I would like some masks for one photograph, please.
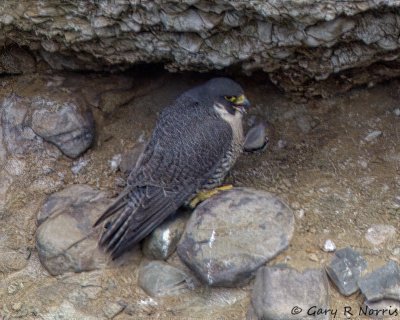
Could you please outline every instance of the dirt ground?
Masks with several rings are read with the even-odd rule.
[[[237,186],[255,187],[277,194],[292,208],[296,217],[295,232],[289,248],[267,264],[285,263],[297,269],[324,267],[334,254],[321,250],[325,240],[330,239],[340,248],[349,246],[361,252],[368,262],[368,270],[372,270],[392,259],[398,261],[400,206],[400,114],[400,80],[395,80],[369,88],[359,88],[333,98],[302,103],[291,100],[262,77],[237,77],[253,105],[245,123],[248,127],[261,120],[268,123],[269,146],[264,152],[242,155],[229,178]],[[72,307],[85,316],[74,316],[84,318],[105,318],[114,305],[119,303],[126,307],[113,319],[244,319],[248,308],[251,286],[235,289],[216,289],[204,288],[189,295],[163,299],[151,299],[136,285],[137,271],[141,256],[140,252],[134,252],[122,262],[109,265],[106,270],[52,277],[40,265],[35,247],[36,214],[47,195],[69,184],[86,183],[101,189],[118,191],[124,173],[112,171],[109,162],[115,154],[122,154],[138,145],[149,136],[160,110],[181,92],[211,76],[192,74],[173,74],[151,71],[146,74],[132,73],[121,75],[94,74],[90,75],[60,74],[62,84],[68,88],[79,88],[79,92],[92,107],[95,116],[97,136],[94,146],[81,158],[89,162],[76,176],[70,171],[75,161],[63,156],[54,164],[54,173],[42,188],[25,188],[41,179],[40,175],[31,173],[19,177],[19,182],[11,188],[16,200],[11,204],[12,214],[2,218],[1,232],[13,240],[14,247],[6,250],[28,251],[25,268],[0,272],[0,318],[51,319],[64,319]],[[34,96],[36,87],[44,84],[38,75],[3,78],[0,94],[0,100],[12,91]],[[377,247],[364,239],[368,228],[377,224],[389,224],[397,229],[396,235]],[[340,315],[346,305],[356,310],[364,299],[358,294],[345,298],[330,284],[331,309],[338,309],[337,319],[345,319]],[[377,138],[365,139],[373,131],[382,132]],[[170,260],[172,264],[181,265],[175,254]]]

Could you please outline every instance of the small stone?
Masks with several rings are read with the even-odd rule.
[[[192,287],[192,282],[189,276],[182,271],[162,261],[149,261],[151,262],[146,262],[141,265],[139,270],[138,283],[141,288],[148,294],[153,297],[167,296],[180,294],[185,292]]]
[[[358,284],[362,292],[365,296],[367,300],[373,302],[378,301],[384,299],[389,299],[400,300],[400,269],[397,263],[393,261],[389,261],[387,264],[381,267],[359,279]]]
[[[304,218],[305,212],[305,210],[303,209],[298,209],[300,210],[296,210],[295,213],[296,217],[299,219],[300,219]]]
[[[392,254],[396,256],[400,256],[400,247],[396,247],[392,250]]]
[[[283,149],[287,146],[287,142],[284,140],[280,139],[277,143],[278,150],[279,149]]]
[[[12,305],[12,309],[15,311],[19,311],[22,307],[22,303],[21,302],[17,302]]]
[[[340,293],[346,296],[348,296],[356,292],[359,288],[357,282],[360,277],[362,273],[367,267],[367,263],[365,259],[357,252],[350,248],[345,248],[337,251],[329,265],[326,268],[327,273],[328,275],[339,290]]]
[[[182,210],[178,210],[176,213],[168,218],[158,227],[144,240],[142,248],[143,253],[150,259],[162,260],[166,260],[176,249],[176,247],[185,229],[186,223],[189,218],[189,212],[185,212]]]
[[[259,267],[274,257],[288,246],[293,233],[294,225],[294,216],[290,209],[278,198],[272,194],[249,188],[235,188],[231,190],[222,192],[200,204],[192,214],[178,247],[178,255],[199,277],[203,281],[209,285],[218,286],[235,286],[248,281]]]
[[[89,164],[89,160],[82,158],[81,158],[78,160],[73,162],[73,166],[71,168],[72,173],[75,175],[76,175],[84,168]]]
[[[400,117],[400,108],[395,108],[397,109],[394,109],[393,114],[394,112],[395,116]]]
[[[316,262],[320,261],[319,260],[316,254],[314,253],[310,253],[308,256],[309,260]]]
[[[377,224],[379,225],[374,225],[369,228],[366,233],[365,237],[367,241],[368,241],[375,246],[378,246],[385,243],[389,240],[394,238],[396,234],[396,229],[393,225]]]
[[[363,139],[366,141],[370,142],[376,139],[380,136],[382,135],[382,131],[376,130],[371,132]]]
[[[247,133],[245,139],[244,146],[244,150],[248,152],[251,152],[263,149],[266,145],[268,140],[266,136],[266,125],[263,123],[261,123],[257,125],[252,127]]]
[[[308,269],[303,272],[299,272],[293,268],[273,266],[275,267],[262,267],[257,272],[251,299],[252,305],[255,313],[258,319],[273,320],[308,319],[329,319],[329,312],[326,314],[317,314],[318,309],[326,310],[329,309],[328,282],[325,272],[319,269]]]
[[[328,239],[329,240],[326,240],[323,246],[323,251],[326,252],[334,252],[336,250],[336,246],[334,242],[332,240]]]
[[[41,263],[53,275],[58,275],[70,271],[79,272],[93,270],[98,268],[104,263],[105,257],[98,248],[97,241],[100,230],[95,230],[91,227],[110,202],[105,193],[98,191],[87,185],[72,185],[61,191],[51,195],[46,201],[39,213],[37,218],[39,226],[36,233],[36,245]]]
[[[122,312],[124,308],[121,304],[117,303],[108,303],[103,309],[103,311],[105,315],[108,319],[112,319],[113,318],[117,315]]]
[[[109,164],[112,171],[115,172],[117,171],[121,163],[121,154],[116,154],[118,155],[114,155],[110,161],[109,159]]]

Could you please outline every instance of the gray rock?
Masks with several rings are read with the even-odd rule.
[[[45,95],[37,97],[33,100],[32,105],[31,126],[34,132],[45,140],[54,144],[66,155],[73,158],[77,157],[90,147],[94,138],[94,124],[92,114],[83,102],[74,98],[69,97],[65,97],[58,92],[51,92],[51,95]]]
[[[337,251],[329,265],[326,268],[327,273],[333,282],[339,290],[342,295],[348,296],[356,292],[359,288],[357,282],[360,277],[362,273],[367,267],[367,263],[365,259],[357,252],[350,248],[345,248]]]
[[[170,217],[165,221],[158,227],[144,240],[142,248],[143,253],[150,259],[165,260],[176,250],[176,247],[184,231],[187,221],[189,217],[189,212],[184,212],[183,210],[179,210],[177,213]]]
[[[105,257],[99,250],[97,244],[99,230],[92,229],[93,224],[110,202],[106,197],[105,193],[95,190],[89,186],[85,185],[72,185],[61,191],[50,196],[43,206],[38,215],[38,222],[39,226],[36,233],[36,245],[41,263],[53,275],[58,275],[70,271],[78,272],[92,270],[100,267],[105,262]]]
[[[369,316],[374,319],[396,319],[400,314],[400,301],[392,300],[384,300],[373,302],[366,300],[360,308],[359,313],[360,316]]]
[[[142,263],[139,270],[138,281],[139,286],[148,294],[153,297],[175,295],[183,293],[193,286],[189,276],[182,271],[162,261],[151,261]]]
[[[236,188],[230,191],[222,192],[199,205],[192,214],[178,247],[178,253],[181,259],[197,274],[200,279],[209,285],[216,286],[236,286],[249,280],[257,268],[274,257],[287,247],[292,236],[294,227],[294,217],[290,209],[280,200],[273,195],[269,193],[248,188]]]
[[[389,261],[387,264],[382,267],[377,269],[370,273],[359,279],[358,284],[362,292],[365,296],[368,301],[373,302],[385,299],[391,299],[400,301],[400,269],[397,263],[393,261]]]
[[[36,61],[23,52],[28,50],[40,61],[46,61],[51,68],[59,70],[112,70],[124,68],[140,63],[162,63],[171,71],[189,70],[204,71],[236,66],[247,72],[261,70],[269,73],[272,80],[284,89],[296,92],[306,91],[311,95],[328,94],[334,92],[335,78],[328,76],[357,67],[357,72],[346,72],[349,82],[336,84],[343,90],[351,84],[363,84],[399,75],[398,57],[392,53],[399,49],[397,24],[399,3],[395,0],[379,1],[338,1],[291,0],[278,2],[273,0],[235,1],[222,0],[217,2],[195,1],[175,1],[171,0],[148,2],[135,1],[103,2],[93,7],[79,2],[28,2],[20,3],[17,11],[13,6],[16,0],[4,0],[0,10],[0,30],[5,36],[1,38],[0,73],[31,72]],[[7,38],[13,38],[13,46],[8,46]],[[381,62],[392,61],[391,69]]]
[[[302,272],[283,266],[281,267],[263,267],[258,270],[252,294],[252,305],[254,312],[258,319],[271,320],[312,319],[329,319],[329,317],[335,310],[329,309],[328,281],[324,271],[317,269],[309,269]]]
[[[244,145],[244,149],[245,151],[250,152],[262,149],[267,145],[267,141],[268,139],[266,136],[266,125],[263,123],[259,123],[261,124],[256,125],[249,129],[249,130],[246,135]]]

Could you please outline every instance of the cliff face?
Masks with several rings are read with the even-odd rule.
[[[123,69],[138,63],[160,63],[172,71],[188,70],[205,71],[235,67],[247,73],[257,70],[266,71],[270,76],[271,80],[286,90],[308,96],[324,95],[360,84],[368,83],[400,75],[399,53],[400,17],[400,3],[395,0],[354,1],[328,0],[273,0],[253,1],[157,0],[153,1],[137,0],[91,1],[26,1],[4,0],[0,6],[0,43],[3,49],[0,58],[0,73],[21,73],[34,70],[38,61],[43,60],[53,69],[86,70],[102,70]]]

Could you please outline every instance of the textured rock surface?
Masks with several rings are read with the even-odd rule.
[[[141,288],[152,297],[156,297],[172,295],[183,293],[192,287],[190,277],[182,271],[162,261],[151,261],[149,262],[144,262],[139,269],[138,283]]]
[[[301,273],[296,270],[282,266],[283,267],[264,267],[259,269],[257,273],[252,295],[252,306],[255,312],[249,311],[249,317],[254,319],[254,312],[258,319],[271,320],[310,319],[329,319],[329,311],[325,314],[314,314],[318,309],[325,310],[329,309],[328,290],[328,281],[324,271],[316,269],[308,269]]]
[[[348,296],[356,292],[359,288],[357,282],[360,277],[362,272],[366,269],[367,263],[365,259],[357,252],[350,248],[343,248],[345,249],[338,250],[330,263],[326,268],[328,274],[331,279],[339,290],[341,294]]]
[[[397,263],[393,261],[390,261],[384,266],[370,273],[359,279],[358,284],[362,292],[365,296],[367,300],[371,302],[378,301],[383,299],[387,299],[400,300],[400,269]]]
[[[106,199],[105,194],[94,189],[86,185],[72,185],[61,191],[50,196],[45,203],[38,215],[37,221],[39,225],[36,235],[36,245],[40,259],[45,268],[53,275],[58,275],[68,271],[73,271],[78,272],[92,270],[98,268],[105,261],[105,257],[98,249],[97,243],[98,235],[92,228],[93,224],[110,201]]]
[[[294,218],[292,212],[282,201],[270,193],[248,188],[236,188],[229,191],[223,192],[207,200],[198,206],[192,214],[178,247],[178,253],[182,260],[207,284],[217,286],[234,286],[239,285],[250,278],[258,267],[274,257],[288,246],[294,229]]]
[[[164,260],[168,258],[176,249],[176,247],[184,231],[187,221],[189,217],[189,212],[184,212],[178,211],[177,213],[170,217],[158,227],[147,237],[143,243],[142,251],[148,258],[160,260]]]
[[[54,144],[66,155],[73,158],[77,157],[87,149],[89,148],[93,141],[94,137],[94,125],[92,115],[82,100],[78,101],[77,100],[61,94],[58,92],[45,96],[39,96],[35,97],[31,104],[32,112],[30,120],[30,124],[33,131],[45,140]]]
[[[235,65],[244,71],[263,70],[269,73],[272,80],[288,90],[297,91],[308,89],[308,94],[323,94],[335,89],[333,84],[345,89],[357,84],[395,76],[400,73],[399,58],[398,26],[400,18],[397,1],[358,1],[354,2],[334,0],[316,2],[312,0],[298,1],[233,1],[223,0],[216,3],[203,0],[109,1],[48,2],[32,1],[5,0],[0,8],[0,45],[5,48],[0,56],[0,73],[14,73],[35,70],[35,61],[32,55],[39,56],[54,69],[90,69],[123,68],[139,62],[162,63],[170,70],[203,70],[220,69]],[[316,86],[314,82],[329,78],[329,86]],[[345,71],[341,79],[334,75],[341,71]]]

